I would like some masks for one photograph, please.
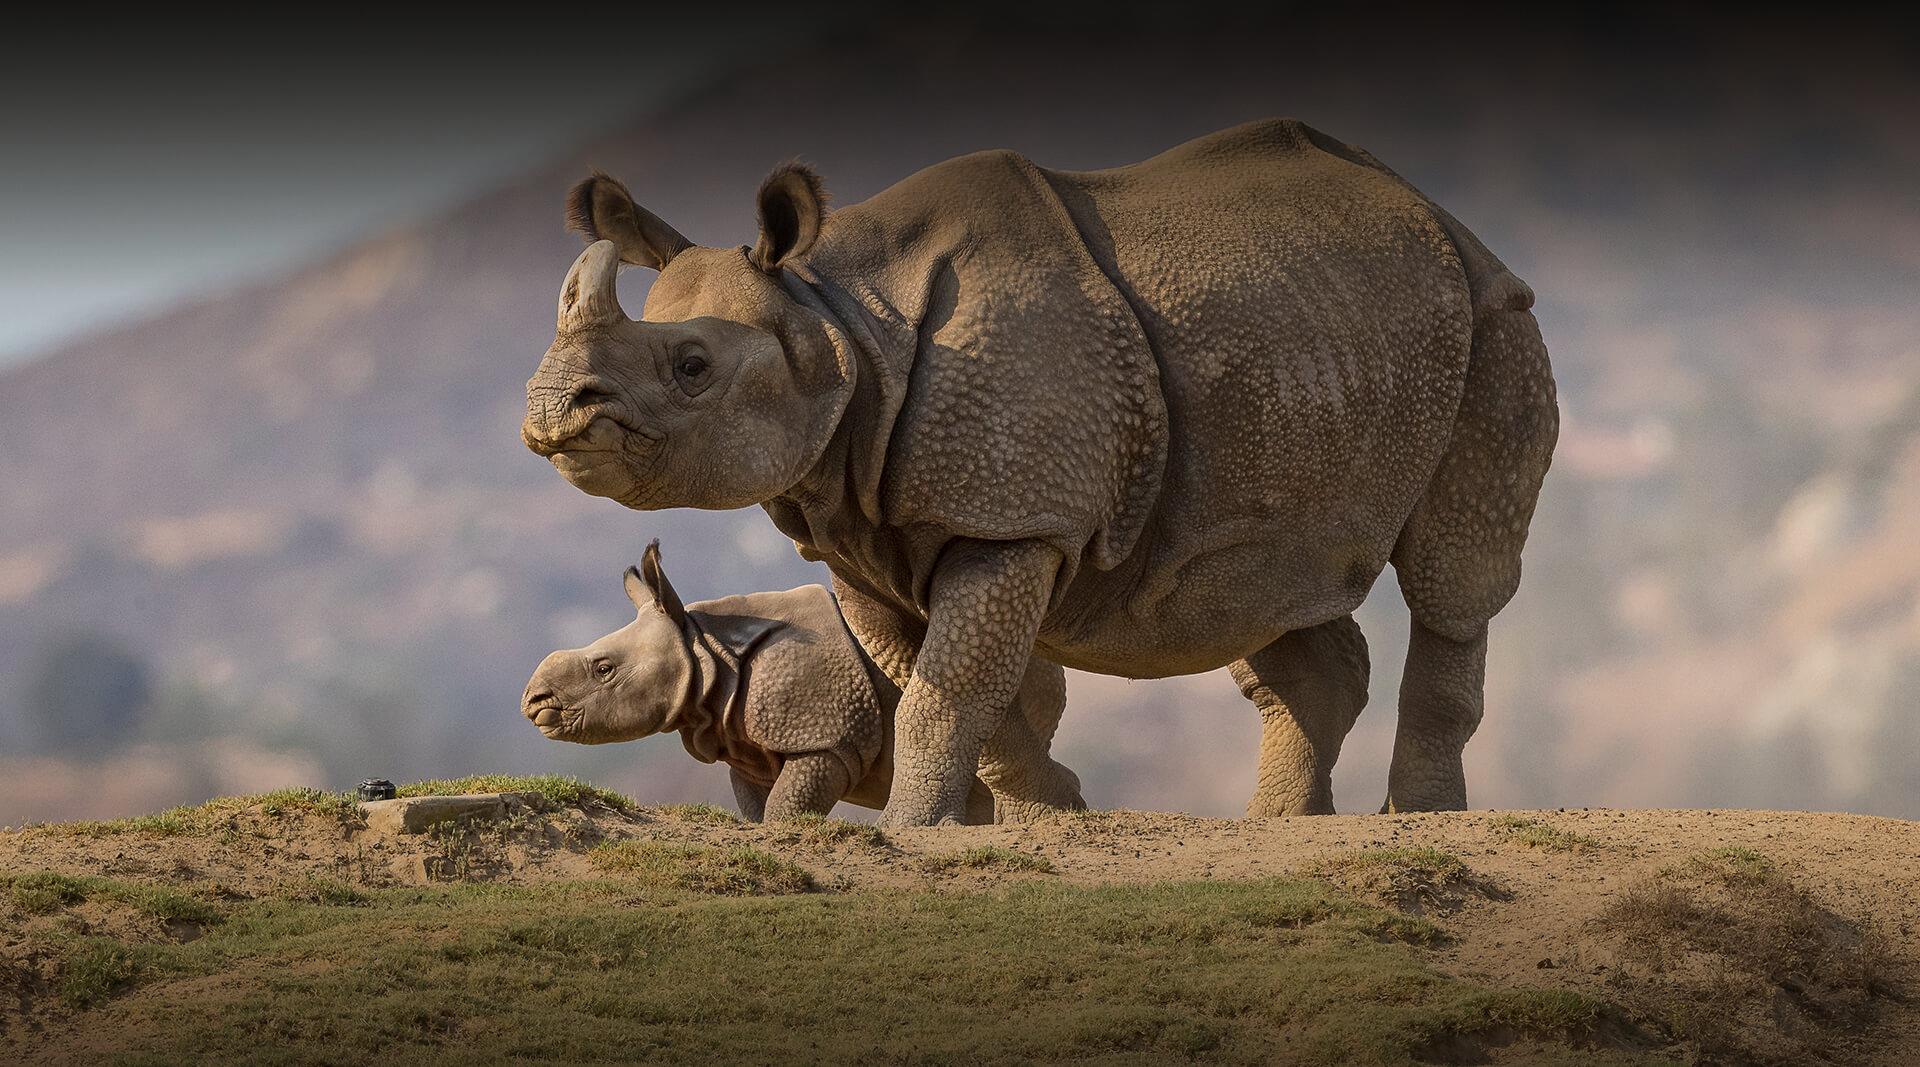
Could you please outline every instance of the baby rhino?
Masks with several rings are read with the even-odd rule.
[[[742,815],[755,821],[828,813],[838,801],[881,810],[888,800],[893,770],[893,719],[901,690],[869,659],[850,632],[833,595],[820,585],[734,596],[683,606],[662,568],[657,540],[647,548],[641,566],[626,571],[625,589],[637,610],[636,620],[580,649],[556,651],[542,661],[525,690],[522,713],[550,739],[589,744],[618,743],[676,730],[689,754],[703,763],[725,762]],[[1020,744],[1001,747],[1027,751],[1043,764],[1064,702],[1064,690],[1056,701],[1031,703],[1030,719],[1012,717],[1006,729],[1024,732]],[[976,776],[967,803],[968,822],[994,822],[995,792]],[[1072,776],[1055,763],[1045,768],[989,768],[996,785],[1025,780],[1024,770]]]

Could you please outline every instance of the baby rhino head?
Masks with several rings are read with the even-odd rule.
[[[652,735],[670,727],[690,694],[694,669],[688,644],[692,630],[683,605],[662,571],[657,541],[648,546],[640,568],[629,568],[625,575],[625,590],[637,609],[636,620],[583,648],[551,652],[536,670],[523,695],[522,713],[550,739],[592,744],[626,741]]]

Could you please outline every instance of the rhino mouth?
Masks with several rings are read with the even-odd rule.
[[[555,451],[547,457],[554,469],[574,487],[590,495],[611,499],[631,509],[650,510],[651,501],[658,491],[657,476],[663,461],[662,449],[647,446],[659,443],[647,435],[636,433],[626,439],[634,445],[574,445]]]
[[[558,740],[564,740],[579,730],[584,714],[582,709],[570,708],[556,703],[526,708],[525,715],[546,738]]]

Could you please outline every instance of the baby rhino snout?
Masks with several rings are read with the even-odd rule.
[[[522,713],[533,724],[544,729],[559,725],[562,718],[562,705],[555,686],[549,681],[559,653],[555,653],[544,660],[531,678],[523,694]]]

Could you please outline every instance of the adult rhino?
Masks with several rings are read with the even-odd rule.
[[[905,825],[962,819],[977,759],[1011,704],[1058,681],[1058,665],[1136,678],[1189,674],[1226,665],[1266,721],[1254,814],[1332,811],[1330,768],[1367,695],[1367,647],[1350,615],[1390,561],[1413,619],[1385,811],[1458,809],[1467,803],[1461,751],[1480,720],[1488,622],[1516,591],[1526,530],[1557,434],[1555,390],[1528,289],[1462,225],[1369,155],[1295,121],[1277,119],[1214,133],[1132,166],[1082,173],[1047,170],[1008,150],[977,153],[932,166],[862,203],[828,213],[819,177],[795,164],[776,170],[758,192],[759,238],[753,248],[697,248],[601,174],[571,193],[571,224],[591,241],[562,286],[556,339],[530,383],[523,440],[579,488],[637,509],[761,505],[807,558],[826,561],[855,634],[906,692],[897,714],[896,771],[884,821]],[[627,319],[614,295],[619,263],[659,270],[641,321]]]

